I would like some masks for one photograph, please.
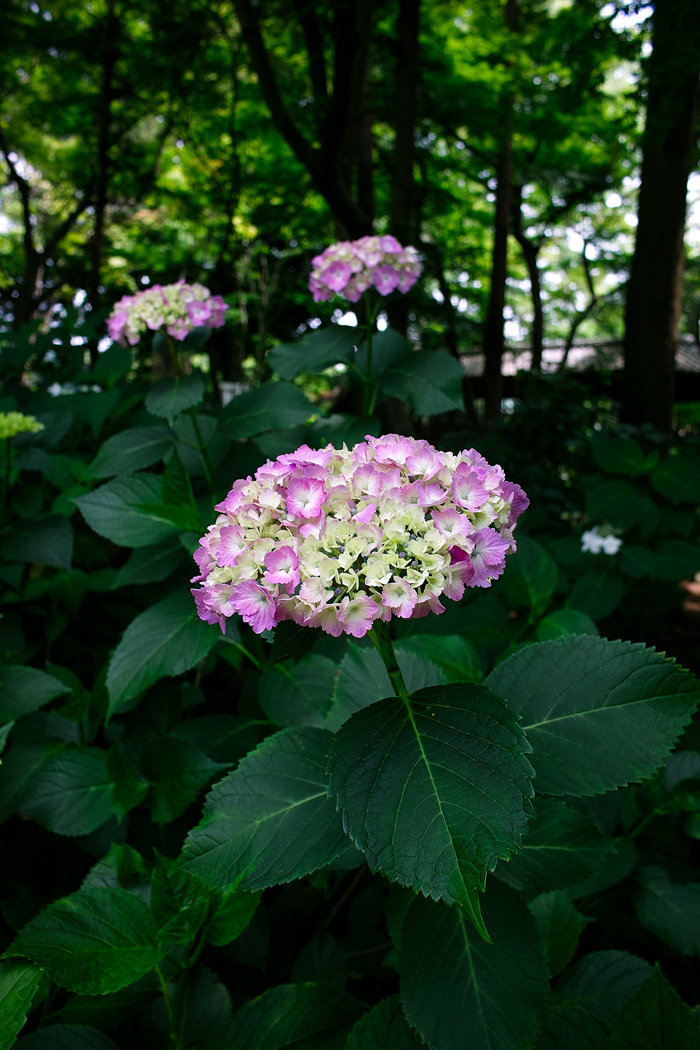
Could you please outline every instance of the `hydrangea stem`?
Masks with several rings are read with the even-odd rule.
[[[407,701],[409,696],[394,650],[388,627],[385,622],[377,620],[369,632],[369,637],[380,655],[385,665],[396,696]]]

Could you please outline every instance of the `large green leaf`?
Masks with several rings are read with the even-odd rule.
[[[696,504],[700,503],[700,488],[698,481],[700,474],[700,455],[690,455],[670,456],[665,459],[651,477],[652,486],[663,496],[668,499]]]
[[[536,620],[545,612],[551,601],[557,581],[557,565],[542,545],[525,536],[518,538],[517,552],[509,560],[508,571],[504,578],[507,594],[519,606],[525,606],[530,609],[530,620]]]
[[[535,802],[535,818],[530,823],[530,833],[521,850],[507,863],[499,863],[497,870],[498,877],[511,886],[529,896],[553,890],[576,886],[590,876],[613,850],[612,840],[603,838],[589,817],[558,800],[538,798]]]
[[[198,664],[209,652],[217,640],[217,632],[199,619],[189,591],[175,593],[152,606],[136,617],[126,630],[110,661],[106,684],[110,699],[109,710],[110,715],[143,692],[162,677],[182,674]]]
[[[0,767],[0,821],[4,820],[18,809],[33,778],[41,768],[56,752],[60,751],[66,746],[63,741],[49,736],[36,742],[15,745],[3,758]]]
[[[537,624],[536,637],[538,641],[546,641],[571,635],[579,635],[583,634],[598,635],[599,631],[592,619],[584,613],[576,609],[560,609],[549,613]]]
[[[634,898],[635,911],[640,922],[650,931],[684,955],[700,955],[700,885],[696,882],[681,884],[671,882],[668,873],[659,867],[648,865],[638,870],[636,874],[638,885]]]
[[[154,967],[161,958],[155,938],[155,931],[149,910],[142,900],[122,888],[95,888],[79,891],[50,905],[41,912],[23,929],[6,954],[11,957],[27,957],[49,975],[57,984],[82,994],[99,995],[115,991],[135,981]]]
[[[555,1000],[545,1015],[536,1044],[536,1050],[608,1050],[608,1026],[597,1017],[581,1007],[565,1003],[560,1003]]]
[[[608,1024],[612,1023],[630,997],[640,988],[653,972],[649,963],[638,957],[625,952],[612,950],[592,953],[584,957],[562,977],[557,988],[558,997],[566,1003],[584,1009]]]
[[[8,1050],[14,1044],[16,1036],[24,1024],[41,977],[41,971],[31,964],[23,961],[3,960],[0,964],[0,1050]]]
[[[17,719],[36,710],[58,696],[71,691],[69,687],[51,675],[30,667],[9,665],[0,668],[0,723]]]
[[[33,777],[21,803],[22,813],[54,833],[62,835],[86,835],[97,829],[112,816],[112,781],[107,769],[106,752],[102,748],[82,747],[65,750],[51,757]]]
[[[462,386],[464,369],[460,362],[448,354],[434,351],[412,351],[402,357],[381,374],[378,381],[380,394],[384,397],[397,397],[406,401],[417,415],[427,416],[464,409]]]
[[[496,667],[485,681],[490,688],[507,699],[510,708],[520,719],[532,747],[538,792],[553,794],[592,795],[647,778],[664,760],[698,704],[700,692],[697,679],[670,660],[640,643],[614,642],[591,636],[576,636],[527,646]]]
[[[143,504],[159,503],[161,496],[161,479],[153,475],[142,474],[133,476],[114,479],[92,492],[74,500],[89,526],[100,535],[119,545],[138,548],[151,546],[175,534],[178,530],[174,525],[163,520],[142,509]]]
[[[231,1041],[237,1050],[281,1050],[288,1047],[297,1050],[310,1050],[314,1047],[325,1050],[342,1050],[345,1044],[346,1030],[363,1014],[364,1006],[345,992],[328,983],[300,983],[282,985],[269,989],[260,996],[244,1005],[234,1016],[231,1028]]]
[[[126,563],[120,570],[113,584],[114,588],[131,585],[140,585],[149,583],[160,582],[168,578],[175,569],[185,561],[185,552],[178,538],[174,538],[151,546],[134,550]]]
[[[267,361],[272,371],[277,373],[283,380],[293,380],[300,372],[317,373],[336,363],[347,361],[353,357],[355,346],[361,336],[358,330],[343,326],[334,325],[306,333],[298,343],[280,344],[268,352]]]
[[[226,889],[234,885],[244,889],[257,890],[305,875],[328,863],[341,854],[348,844],[333,802],[327,797],[326,758],[332,737],[327,730],[306,727],[283,730],[269,737],[241,762],[236,770],[214,787],[207,797],[201,823],[189,833],[184,849],[184,867],[216,889]]]
[[[271,665],[290,658],[296,666],[309,651],[320,637],[322,633],[321,628],[311,628],[300,625],[290,620],[280,622],[275,628],[273,646],[269,657]]]
[[[19,524],[14,525],[0,536],[0,554],[9,561],[26,562],[62,569],[70,569],[73,555],[73,530],[71,524],[62,516],[56,515],[33,520],[24,520]]]
[[[371,868],[406,886],[449,903],[456,901],[479,914],[476,890],[485,888],[486,873],[520,847],[527,826],[526,801],[532,794],[531,768],[525,753],[530,749],[518,725],[501,700],[483,686],[455,684],[418,691],[406,701],[396,698],[382,700],[353,715],[340,729],[332,745],[329,761],[330,793],[336,796],[346,830],[365,855]]]
[[[200,403],[204,397],[205,385],[203,376],[196,374],[171,378],[166,378],[156,383],[149,392],[145,401],[145,407],[151,414],[167,420],[172,423],[176,417],[184,411]]]
[[[657,964],[654,974],[649,979],[630,999],[613,1025],[608,1050],[700,1050],[700,1027],[690,1009],[680,998],[675,990],[663,976]]]
[[[581,611],[593,620],[602,619],[614,611],[624,596],[625,588],[620,577],[608,562],[609,556],[604,554],[595,556],[602,561],[577,579],[567,599],[567,607]]]
[[[294,426],[304,422],[315,413],[314,407],[299,387],[283,382],[273,382],[236,396],[223,410],[219,417],[219,429],[230,438],[240,439],[254,436],[269,430],[275,430]]]
[[[610,473],[628,476],[644,473],[648,469],[648,462],[641,447],[634,439],[614,435],[595,437],[591,444],[591,452],[594,460],[600,467]]]
[[[204,753],[184,740],[167,737],[148,743],[141,756],[141,771],[151,785],[151,814],[154,821],[161,824],[175,820],[192,803],[203,788],[228,767],[227,763],[215,762]]]
[[[160,462],[172,448],[174,439],[171,431],[165,426],[152,426],[128,429],[113,435],[102,445],[95,459],[89,468],[89,473],[95,478],[106,478],[123,474],[131,474]]]
[[[480,683],[482,676],[481,665],[478,654],[472,644],[464,638],[458,635],[414,634],[401,639],[395,646],[397,654],[414,653],[429,660],[441,670],[448,682],[467,682]]]
[[[313,654],[302,658],[296,667],[289,662],[278,663],[270,670],[261,675],[258,681],[258,697],[260,704],[268,718],[279,726],[309,725],[324,727],[324,718],[331,704],[336,677],[339,672],[338,666],[326,657]]]
[[[382,1000],[354,1025],[348,1037],[345,1050],[419,1050],[424,1044],[420,1036],[410,1028],[405,1018],[400,998],[396,995]]]
[[[79,1025],[59,1024],[43,1028],[23,1038],[16,1044],[17,1050],[119,1050],[116,1043],[107,1035],[95,1029]]]
[[[515,893],[493,881],[483,899],[484,919],[493,937],[494,944],[483,943],[470,926],[462,909],[417,898],[408,910],[401,934],[401,993],[407,1017],[434,1050],[528,1050],[533,1045],[548,988],[546,963],[532,917]]]

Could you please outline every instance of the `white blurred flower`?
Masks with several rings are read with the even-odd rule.
[[[581,551],[595,554],[604,553],[608,555],[615,555],[621,547],[623,542],[621,538],[608,532],[605,527],[597,526],[583,533],[581,539]]]

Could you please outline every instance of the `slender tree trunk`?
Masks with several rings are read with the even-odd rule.
[[[639,195],[637,235],[628,288],[625,322],[625,360],[623,416],[629,423],[652,423],[662,431],[670,430],[672,422],[675,355],[682,283],[687,182],[692,167],[697,133],[698,76],[700,69],[700,0],[656,0],[654,13],[653,50],[649,63],[647,115],[643,143],[642,181]]]
[[[409,243],[413,236],[413,213],[415,134],[417,111],[417,90],[419,75],[419,46],[420,0],[400,0],[397,27],[398,34],[397,47],[395,113],[395,137],[392,191],[390,207],[390,231],[404,244]]]
[[[541,241],[533,241],[525,235],[522,219],[522,186],[516,185],[513,189],[512,212],[512,225],[513,233],[521,249],[528,273],[533,307],[533,322],[531,332],[532,355],[531,360],[531,372],[541,372],[544,334],[544,321],[540,273],[538,265],[538,257]]]
[[[485,419],[490,421],[498,418],[500,414],[502,391],[501,365],[504,347],[504,315],[507,269],[508,237],[510,221],[513,178],[513,142],[512,129],[514,97],[509,91],[504,97],[502,105],[503,123],[501,142],[496,168],[496,194],[494,224],[494,236],[489,297],[483,337],[485,364],[484,369]],[[518,32],[521,0],[506,0],[504,12],[506,25],[511,32]]]
[[[485,420],[495,420],[500,416],[502,393],[501,365],[504,348],[504,315],[507,269],[508,238],[512,181],[512,138],[509,134],[502,144],[496,171],[497,180],[494,225],[494,236],[488,305],[483,338],[485,364],[484,368]]]
[[[97,173],[95,193],[95,221],[90,247],[91,268],[88,293],[93,307],[98,304],[102,259],[103,255],[105,222],[108,199],[110,173],[109,152],[111,141],[111,119],[114,90],[114,74],[118,54],[117,45],[118,23],[116,12],[115,0],[108,0],[105,33],[102,87],[99,103],[97,163]],[[97,351],[96,346],[91,348],[91,357],[96,359]]]

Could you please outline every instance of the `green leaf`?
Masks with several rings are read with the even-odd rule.
[[[594,795],[648,777],[665,759],[700,700],[699,684],[694,676],[652,649],[645,649],[641,643],[613,642],[590,636],[577,636],[528,646],[510,657],[491,672],[485,684],[508,700],[509,707],[521,721],[533,750],[532,762],[537,772],[537,791],[548,794]]]
[[[16,722],[12,721],[0,726],[0,755],[4,750],[10,733]]]
[[[132,363],[132,353],[130,348],[115,343],[99,354],[91,373],[92,378],[98,383],[110,387],[116,383],[130,370]]]
[[[330,659],[320,655],[305,656],[295,668],[286,663],[277,664],[270,670],[261,675],[258,681],[258,700],[268,718],[279,726],[309,725],[324,727],[324,717],[330,707],[338,668]]]
[[[646,578],[655,578],[657,574],[657,564],[655,554],[647,548],[639,545],[629,544],[624,544],[619,552],[618,563],[621,572],[635,579]]]
[[[237,1050],[281,1050],[288,1047],[298,1050],[342,1050],[345,1044],[345,1031],[363,1014],[364,1006],[346,993],[330,984],[301,983],[282,985],[269,989],[260,996],[244,1005],[234,1016],[231,1031],[231,1041]]]
[[[183,871],[177,862],[161,856],[156,851],[152,880],[151,899],[150,903],[152,916],[158,931],[158,940],[162,942],[185,944],[192,942],[206,919],[210,904],[210,894],[205,886],[197,879]]]
[[[9,665],[0,668],[0,722],[5,722],[22,717],[36,710],[58,696],[71,691],[70,688],[54,677],[31,667]]]
[[[518,537],[517,552],[509,559],[508,572],[504,578],[508,595],[517,605],[527,606],[531,611],[531,620],[538,619],[545,611],[550,604],[557,580],[558,570],[555,562],[541,545],[528,537]]]
[[[457,901],[478,917],[477,889],[484,889],[487,871],[493,870],[499,858],[506,859],[520,846],[527,827],[526,800],[533,794],[527,740],[501,700],[483,686],[452,684],[420,691],[404,701],[397,698],[382,700],[353,715],[340,729],[332,745],[329,758],[330,794],[336,795],[346,831],[365,855],[370,868],[405,886],[450,903]]]
[[[526,1050],[533,1045],[548,988],[546,964],[531,915],[513,892],[493,881],[483,899],[484,919],[493,936],[494,944],[486,944],[475,935],[462,909],[417,898],[408,911],[401,934],[401,993],[406,1015],[430,1046],[442,1050]]]
[[[625,589],[623,582],[612,567],[606,564],[602,564],[588,571],[576,580],[567,600],[567,606],[582,612],[593,620],[604,619],[618,606],[624,595]],[[602,554],[598,558],[607,558],[610,556]]]
[[[598,628],[590,617],[576,609],[560,609],[550,613],[537,624],[536,637],[538,641],[546,641],[570,635],[599,635]]]
[[[638,888],[634,896],[635,911],[640,922],[652,933],[684,955],[700,955],[700,883],[677,884],[671,881],[666,871],[659,867],[649,865],[638,870],[636,874]]]
[[[211,923],[208,928],[207,939],[209,943],[218,946],[224,946],[239,937],[249,924],[256,910],[262,896],[261,892],[253,893],[238,890],[234,890],[224,894],[215,912]]]
[[[694,576],[696,572],[700,571],[700,546],[677,539],[667,539],[660,542],[654,550],[656,575],[661,580],[672,582],[678,582]]]
[[[289,620],[282,622],[275,627],[273,644],[269,659],[271,664],[277,663],[292,658],[295,667],[311,649],[322,633],[320,628],[305,627]]]
[[[216,632],[198,618],[195,605],[188,592],[176,592],[146,610],[135,618],[125,632],[110,661],[106,683],[110,698],[109,711],[110,716],[161,678],[181,674],[196,666],[209,652],[217,639]]]
[[[628,476],[642,474],[648,469],[648,463],[641,447],[634,439],[616,436],[595,437],[590,445],[593,458],[600,467],[610,473]]]
[[[254,890],[286,882],[312,872],[338,857],[348,844],[333,802],[327,796],[326,757],[332,737],[326,730],[307,727],[281,731],[269,737],[241,762],[236,770],[217,784],[207,797],[201,823],[189,833],[184,849],[184,868],[218,889],[240,888]]]
[[[24,520],[3,533],[0,537],[0,554],[9,561],[30,563],[70,570],[73,556],[73,530],[71,524],[64,517],[57,515],[34,520]]]
[[[43,1028],[23,1038],[16,1044],[17,1050],[119,1050],[116,1043],[108,1036],[95,1029],[78,1025],[71,1025],[59,1024]]]
[[[259,733],[262,725],[269,731],[269,724],[239,716],[223,714],[221,715],[206,715],[189,719],[178,724],[171,732],[171,736],[187,742],[218,762],[225,763],[235,763],[256,746],[260,739]]]
[[[195,500],[190,479],[179,455],[175,449],[166,466],[162,476],[162,486],[161,490],[163,503],[173,505],[187,505],[198,511]]]
[[[419,1035],[411,1030],[405,1018],[399,996],[395,995],[378,1003],[354,1025],[348,1037],[345,1050],[419,1050],[424,1044]]]
[[[540,1032],[536,1044],[536,1050],[591,1050],[608,1050],[608,1026],[596,1016],[577,1006],[566,1003],[562,1004],[555,1002],[545,1014]]]
[[[83,881],[81,888],[104,887],[130,890],[147,901],[150,894],[150,874],[140,854],[130,846],[113,842],[107,854],[95,864]]]
[[[168,823],[179,817],[213,778],[228,768],[228,764],[215,762],[200,750],[181,739],[167,737],[147,743],[141,757],[141,771],[151,785],[151,815],[154,822],[161,824]]]
[[[78,993],[96,995],[115,991],[133,982],[153,968],[160,960],[153,923],[147,906],[136,896],[123,889],[92,888],[81,890],[48,906],[23,929],[6,954],[11,957],[25,957],[33,962],[58,984]]]
[[[127,429],[112,436],[102,445],[95,459],[87,470],[95,478],[106,478],[124,474],[131,474],[160,462],[173,447],[173,433],[164,426],[153,426]]]
[[[464,369],[460,362],[446,353],[435,351],[411,351],[381,374],[378,384],[381,397],[397,397],[406,401],[418,416],[428,416],[456,410],[464,410],[462,383],[464,379]]]
[[[125,586],[160,582],[168,578],[177,567],[184,564],[184,551],[178,537],[155,545],[134,550],[126,563],[120,570],[113,585],[114,589]]]
[[[204,397],[205,387],[205,381],[199,373],[173,378],[166,378],[155,384],[149,392],[145,400],[145,406],[148,412],[158,417],[166,419],[171,423],[184,411],[200,403]]]
[[[537,929],[544,946],[551,976],[559,975],[570,963],[576,951],[581,932],[586,922],[585,918],[575,909],[567,893],[562,890],[554,890],[537,896],[528,906],[534,918]]]
[[[41,971],[32,965],[22,961],[2,960],[0,964],[0,1050],[8,1050],[15,1042],[16,1036],[24,1025],[41,977]]]
[[[185,504],[146,503],[138,505],[140,509],[147,513],[155,520],[172,524],[179,530],[197,533],[203,531],[203,524],[200,511],[195,507]]]
[[[112,816],[112,782],[107,769],[106,752],[100,748],[82,747],[63,751],[50,758],[33,777],[21,804],[22,814],[49,830],[60,835],[86,835],[97,829]]]
[[[613,1025],[607,1050],[700,1050],[700,1028],[690,1009],[680,998],[675,990],[663,976],[657,964],[654,974],[649,979],[631,998]]]
[[[32,779],[50,757],[65,747],[63,741],[50,737],[45,737],[41,740],[33,743],[15,745],[3,758],[0,768],[0,821],[4,821],[20,806]]]
[[[161,479],[155,475],[144,474],[112,480],[91,493],[74,500],[89,526],[98,534],[121,546],[141,548],[156,544],[173,535],[177,530],[175,526],[153,516],[142,509],[140,505],[159,502],[161,494]]]
[[[553,890],[576,886],[590,876],[613,850],[613,842],[602,837],[588,816],[555,799],[539,798],[535,800],[535,818],[530,823],[530,833],[519,852],[506,864],[498,864],[497,875],[510,886],[530,896]]]
[[[269,430],[283,429],[303,423],[315,414],[315,408],[298,387],[286,382],[271,382],[237,396],[223,409],[219,416],[219,430],[230,438],[239,439],[255,436]]]
[[[592,522],[607,522],[624,530],[630,529],[636,525],[641,525],[646,511],[659,516],[652,502],[640,495],[636,487],[624,481],[610,479],[599,483],[587,493],[586,506],[587,515]]]
[[[107,765],[112,782],[112,804],[115,812],[120,818],[141,803],[148,791],[148,784],[135,773],[130,763],[126,761],[121,747],[118,742],[107,752]]]
[[[297,343],[280,344],[268,352],[267,361],[272,371],[276,373],[284,380],[293,380],[301,372],[318,373],[334,364],[351,360],[355,352],[355,345],[362,336],[357,331],[344,326],[334,325],[309,332]]]
[[[471,643],[459,635],[427,635],[416,634],[401,639],[395,646],[397,653],[413,653],[429,660],[442,670],[448,683],[461,682],[480,683],[482,676],[481,665],[478,654]]]
[[[649,963],[638,957],[625,952],[612,950],[592,953],[586,956],[562,977],[557,988],[558,997],[567,1003],[586,1010],[608,1024],[612,1023],[630,997],[639,989],[653,972]]]
[[[695,504],[700,503],[700,495],[698,481],[700,474],[700,456],[689,454],[676,456],[670,456],[651,474],[651,482],[656,491],[667,499]]]

